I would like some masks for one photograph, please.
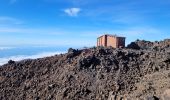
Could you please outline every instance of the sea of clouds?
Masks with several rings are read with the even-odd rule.
[[[13,61],[20,61],[20,60],[24,60],[24,59],[36,59],[37,58],[49,57],[49,56],[53,56],[57,54],[60,54],[65,52],[42,52],[42,53],[39,53],[34,55],[16,55],[16,56],[10,56],[10,57],[2,57],[2,58],[0,58],[0,65],[6,64],[9,60],[13,60]],[[7,48],[3,48],[3,49],[7,49]],[[1,48],[2,49],[2,48]]]
[[[14,47],[0,47],[0,50],[6,50],[16,48]]]

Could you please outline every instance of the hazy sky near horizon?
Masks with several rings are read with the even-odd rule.
[[[165,39],[166,38],[170,38],[170,0],[0,0],[0,45],[47,45],[64,46],[81,47],[88,46],[92,46],[96,45],[96,38],[104,33],[121,35],[126,37],[126,42],[128,43],[137,39],[143,39],[152,41]]]

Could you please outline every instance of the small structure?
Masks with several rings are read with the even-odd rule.
[[[103,35],[97,38],[97,46],[105,46],[106,47],[111,46],[115,48],[121,48],[125,47],[125,37],[121,37],[116,35],[112,35],[107,34]]]

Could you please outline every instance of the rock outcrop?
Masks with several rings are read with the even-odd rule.
[[[158,41],[160,42],[157,41],[153,42],[142,40],[137,40],[134,42],[130,43],[127,47],[128,48],[135,49],[139,50],[140,49],[150,50],[149,49],[155,50],[159,50],[169,48],[170,44],[170,39],[166,39],[163,41]]]
[[[87,49],[77,50],[70,48],[66,54],[55,55],[55,56],[43,58],[32,60],[30,59],[17,62],[13,61],[9,61],[6,65],[0,66],[0,100],[25,100],[29,99],[40,100],[138,100],[169,100],[170,96],[169,94],[170,90],[170,53],[169,40],[159,42],[139,41],[141,40],[131,43],[127,48],[112,48],[96,47]]]

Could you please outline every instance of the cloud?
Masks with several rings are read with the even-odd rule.
[[[78,14],[81,10],[80,8],[67,8],[69,9],[65,9],[64,12],[70,16],[77,16]]]
[[[0,16],[0,25],[16,25],[24,23],[22,21],[12,17],[4,16]]]
[[[3,46],[5,47],[0,47],[0,50],[7,50],[15,48],[16,47],[11,47]]]
[[[46,57],[53,56],[56,54],[60,54],[65,52],[44,52],[42,53],[41,53],[34,55],[29,56],[25,55],[20,55],[8,57],[0,58],[0,65],[6,64],[9,60],[11,60],[18,61],[26,59],[34,59]]]
[[[164,30],[159,29],[154,27],[145,26],[141,27],[143,26],[139,27],[130,27],[118,29],[111,30],[107,29],[109,30],[102,29],[97,31],[93,30],[95,31],[85,31],[81,34],[82,36],[82,37],[90,39],[90,38],[94,39],[100,36],[100,35],[107,34],[115,34],[121,36],[125,36],[126,38],[126,44],[130,44],[129,43],[136,40],[137,39],[142,39],[152,41],[161,40],[167,37],[167,35]],[[157,36],[155,37],[153,39],[153,36]]]
[[[10,0],[10,4],[13,4],[17,2],[17,0]]]
[[[85,38],[80,36],[79,31],[67,31],[62,29],[52,28],[41,28],[37,29],[33,28],[32,29],[28,28],[24,28],[6,27],[0,27],[0,36],[1,34],[0,41],[0,45],[34,45],[49,45],[62,46],[77,47],[88,46],[92,46],[93,42],[95,45],[95,43],[92,38],[92,40],[88,40]],[[72,36],[72,32],[73,33],[77,34],[76,37],[73,38]],[[40,36],[42,37],[38,39],[36,38]],[[83,32],[82,34],[84,34]],[[16,37],[17,36],[19,37]]]
[[[165,37],[164,31],[157,28],[152,27],[140,26],[142,27],[136,26],[134,27],[130,27],[118,29],[100,29],[96,30],[94,29],[87,31],[88,30],[74,31],[69,31],[61,30],[50,28],[51,29],[45,28],[41,29],[13,28],[0,28],[0,34],[2,34],[0,38],[0,45],[43,45],[62,46],[71,47],[75,47],[94,46],[96,43],[96,38],[99,36],[104,34],[105,33],[111,34],[115,34],[127,37],[127,43],[133,41],[138,38],[141,39],[153,40],[153,38],[149,38],[153,36],[154,35],[159,37],[154,38],[155,40],[158,39],[158,40]],[[76,36],[72,37],[72,33],[76,34]],[[16,35],[20,35],[20,37],[13,37]],[[40,36],[41,34],[41,38],[37,39],[37,36]],[[5,37],[4,35],[5,33]],[[161,33],[161,37],[160,35]]]
[[[50,28],[38,28],[40,29],[36,28],[38,29],[30,28],[22,28],[8,27],[0,27],[0,34],[3,33],[22,33],[35,34],[35,33],[38,34],[57,34],[58,35],[62,32],[62,34],[65,32],[62,31],[59,31],[61,30],[54,28],[56,29]]]
[[[123,35],[128,34],[130,36],[137,36],[150,33],[151,34],[158,34],[162,33],[162,31],[158,29],[151,27],[144,27],[140,26],[142,27],[132,27],[117,29],[111,30],[107,30],[103,29],[96,31],[86,31],[82,33],[82,36],[88,37],[95,36],[96,37],[101,35],[105,33],[112,34],[116,34],[120,35],[118,34]]]

